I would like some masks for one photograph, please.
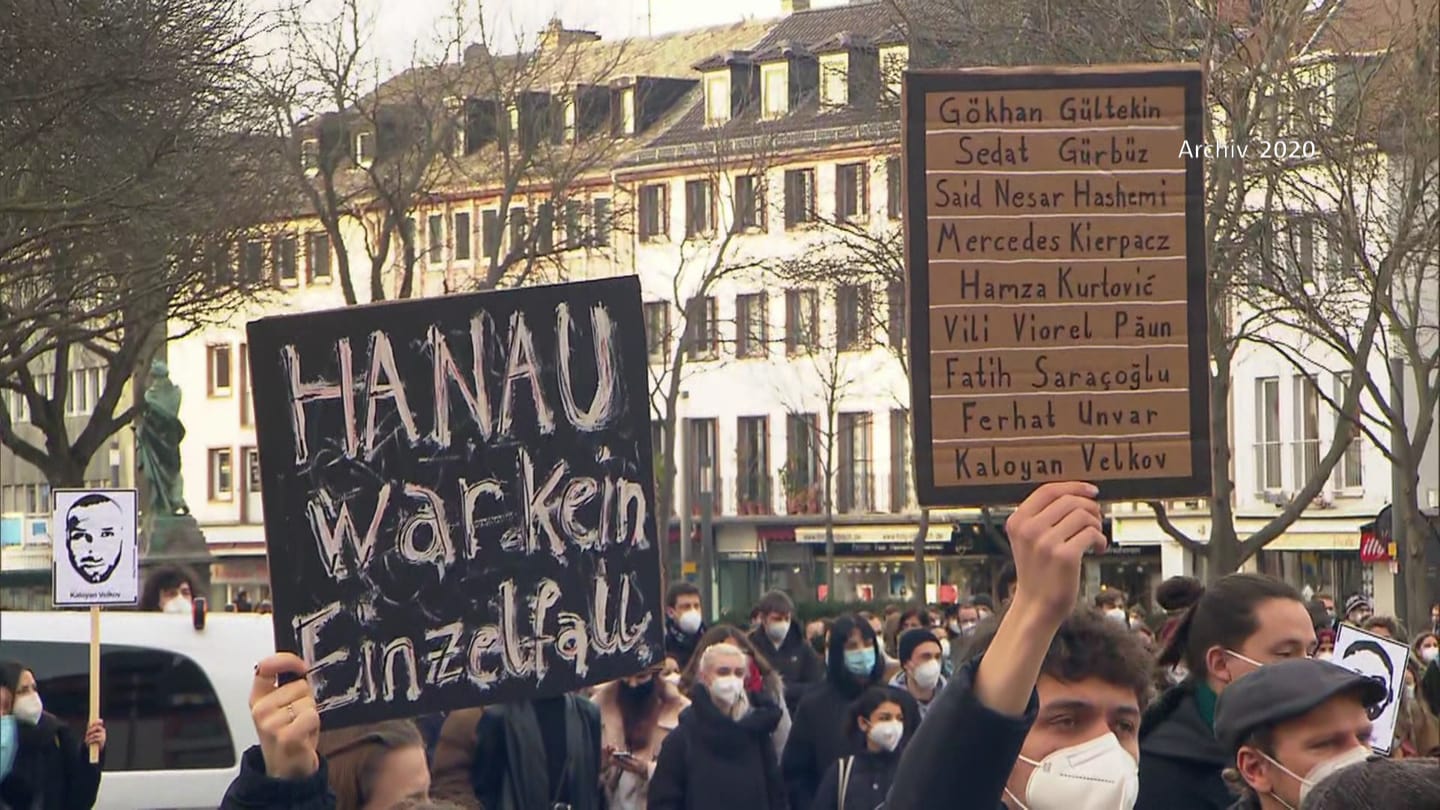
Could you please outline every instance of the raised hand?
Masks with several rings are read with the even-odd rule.
[[[1099,490],[1091,484],[1079,482],[1056,482],[1042,485],[1033,492],[1007,520],[1006,529],[1012,548],[1017,576],[1017,588],[1014,607],[1034,612],[1035,617],[1057,627],[1074,608],[1079,594],[1083,555],[1088,551],[1103,551],[1105,547],[1101,510],[1095,498]]]
[[[320,720],[311,688],[305,677],[306,669],[304,661],[291,653],[279,653],[263,660],[257,665],[249,703],[268,775],[276,779],[301,780],[313,775],[320,768],[317,749],[320,727]],[[298,679],[277,687],[277,677],[287,673],[297,675]]]

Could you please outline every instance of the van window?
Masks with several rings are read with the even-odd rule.
[[[191,659],[171,652],[142,647],[101,644],[101,716],[105,721],[108,736],[104,767],[106,771],[136,771],[229,768],[236,764],[234,744],[220,701],[202,669]],[[88,718],[88,648],[86,644],[54,642],[5,642],[4,656],[33,669],[45,708],[82,735]]]

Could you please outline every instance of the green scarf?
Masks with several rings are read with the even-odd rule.
[[[1194,691],[1194,697],[1197,708],[1202,718],[1213,731],[1218,694],[1203,680],[1197,680]]]

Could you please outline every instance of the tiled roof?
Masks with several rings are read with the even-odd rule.
[[[789,40],[813,49],[832,39],[841,31],[867,38],[873,44],[899,44],[905,41],[900,19],[890,2],[877,0],[873,1],[797,12],[777,21],[766,37],[756,48],[765,50],[779,42]]]

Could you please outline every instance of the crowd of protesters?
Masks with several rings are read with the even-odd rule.
[[[1440,808],[1440,605],[1424,631],[1412,637],[1394,740],[1373,740],[1377,709],[1391,699],[1384,685],[1330,663],[1339,621],[1394,639],[1407,639],[1404,628],[1357,595],[1340,604],[1326,593],[1307,600],[1288,584],[1257,574],[1231,574],[1204,586],[1190,578],[1169,579],[1153,594],[1164,615],[1152,614],[1113,589],[1077,609],[1083,556],[1106,546],[1093,486],[1073,482],[1040,486],[1006,522],[1014,556],[995,592],[937,608],[901,606],[800,623],[789,595],[771,591],[754,607],[749,627],[706,626],[700,590],[684,582],[670,587],[665,604],[666,656],[651,668],[578,694],[452,711],[447,716],[323,731],[308,681],[300,658],[282,653],[258,663],[250,704],[260,744],[246,753],[222,806],[226,810],[388,810],[403,808],[514,810],[996,810],[1289,810]],[[92,724],[82,739],[43,711],[33,672],[6,662],[0,678],[0,809],[90,808],[102,773],[86,756],[86,745],[106,743],[103,722]],[[194,584],[166,579],[155,585],[151,610],[185,611]]]

